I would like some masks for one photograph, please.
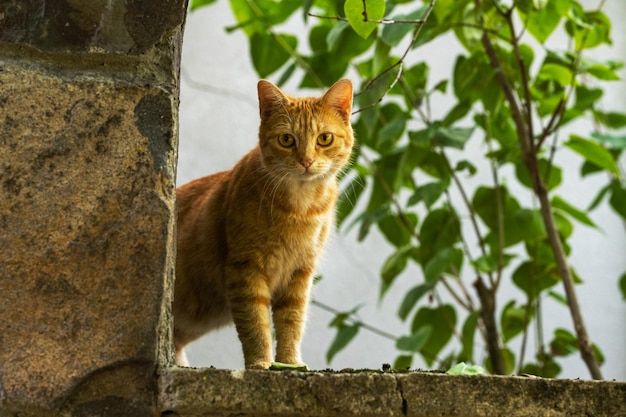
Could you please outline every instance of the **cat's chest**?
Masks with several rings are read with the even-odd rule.
[[[258,263],[268,277],[274,282],[274,286],[289,278],[295,270],[306,269],[314,269],[322,252],[327,239],[329,229],[332,219],[328,216],[321,216],[314,221],[304,222],[294,221],[290,224],[279,227],[273,227],[270,233],[266,234],[265,238],[257,249]]]

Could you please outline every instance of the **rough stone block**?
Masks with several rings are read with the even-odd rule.
[[[208,369],[187,369],[171,368],[161,370],[159,379],[160,407],[164,415],[180,417],[305,417],[356,416],[360,417],[391,416],[428,417],[517,417],[538,416],[557,417],[584,416],[609,417],[626,415],[626,383],[497,376],[454,376],[438,373],[417,372],[403,373],[384,373],[373,371],[350,373],[318,372],[233,371]]]
[[[92,407],[140,407],[150,407],[155,392],[139,401],[138,392],[146,394],[155,386],[154,375],[158,363],[167,363],[168,342],[168,318],[173,260],[174,179],[176,104],[171,94],[161,89],[92,78],[32,70],[5,64],[0,72],[0,292],[0,408],[10,408],[11,402],[56,410],[71,406],[94,411]],[[98,400],[88,399],[89,386],[115,371],[132,379],[117,379],[117,394],[110,384],[99,384]]]

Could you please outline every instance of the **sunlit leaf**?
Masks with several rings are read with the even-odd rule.
[[[602,168],[619,177],[620,175],[619,169],[615,160],[611,154],[603,147],[595,142],[584,138],[575,134],[571,134],[569,141],[565,142],[565,146],[577,153],[590,162]]]
[[[191,0],[190,3],[190,7],[191,11],[194,11],[199,8],[207,6],[213,4],[217,0]]]
[[[291,56],[288,50],[285,49],[284,45],[293,50],[297,45],[297,37],[285,34],[281,35],[276,35],[277,38],[267,33],[254,33],[250,40],[250,52],[253,65],[260,77],[264,78],[276,71],[286,63]]]
[[[358,35],[366,39],[376,28],[378,24],[374,22],[366,21],[365,20],[364,0],[346,0],[344,6],[344,11],[349,23]],[[379,20],[384,17],[385,7],[385,0],[366,0],[367,14],[367,20]]]
[[[597,226],[585,212],[573,206],[559,196],[554,196],[551,203],[553,208],[557,210],[560,210],[581,223],[591,227],[597,228]]]
[[[478,365],[468,365],[464,362],[460,362],[455,365],[445,372],[446,374],[453,375],[481,375],[486,374],[486,370],[482,367]]]

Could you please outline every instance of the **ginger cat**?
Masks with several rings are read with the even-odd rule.
[[[300,346],[313,274],[333,223],[338,190],[336,176],[348,163],[354,141],[350,120],[352,103],[352,83],[346,79],[336,82],[321,98],[299,98],[288,96],[269,81],[262,80],[257,84],[261,120],[258,145],[230,170],[201,178],[177,188],[178,211],[176,281],[173,306],[176,364],[188,366],[183,347],[211,330],[234,322],[242,345],[246,369],[268,369],[272,362],[272,339],[270,327],[270,308],[276,336],[276,362],[301,365]]]

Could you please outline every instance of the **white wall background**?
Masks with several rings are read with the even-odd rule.
[[[218,171],[228,169],[257,142],[258,115],[256,93],[257,76],[249,62],[247,41],[242,32],[226,33],[223,28],[234,23],[228,3],[224,0],[188,15],[183,46],[180,115],[180,137],[178,171],[178,184]],[[606,379],[626,380],[626,307],[617,288],[617,277],[626,271],[626,228],[606,207],[602,207],[589,214],[601,228],[601,232],[578,225],[573,240],[573,265],[586,282],[577,288],[590,335],[603,349],[607,360],[602,370]],[[340,310],[348,310],[361,303],[365,305],[360,311],[361,320],[399,337],[409,330],[396,316],[396,312],[406,290],[422,279],[418,268],[412,268],[400,276],[382,303],[378,303],[379,271],[383,261],[392,251],[381,237],[373,232],[364,243],[358,244],[354,235],[337,232],[327,247],[325,262],[319,269],[324,278],[314,289],[314,298]],[[330,366],[325,362],[325,353],[336,331],[327,327],[333,315],[316,307],[310,306],[307,331],[303,346],[303,356],[310,368],[378,368],[385,362],[392,363],[397,354],[392,341],[363,330],[348,348],[337,355]],[[218,368],[243,368],[242,352],[233,327],[209,334],[188,347],[187,353],[192,366],[214,366]],[[564,172],[564,181],[559,191],[581,207],[587,207],[603,179],[581,179],[578,173],[579,159],[566,150],[559,153],[557,163],[570,168]],[[626,3],[622,0],[608,0],[604,10],[612,18],[614,45],[593,50],[594,55],[605,58],[626,59],[626,35],[620,24],[626,16]],[[427,56],[432,74],[450,74],[457,51],[449,45],[439,44],[419,49],[421,56]],[[554,327],[573,328],[567,310],[550,302],[545,302],[545,333],[548,341]],[[623,81],[612,85],[605,97],[606,109],[626,109],[626,87]],[[588,378],[589,374],[577,354],[564,361],[563,377]],[[464,157],[471,160],[474,152],[478,160],[483,150],[476,147],[465,151]],[[298,92],[292,84],[286,87],[287,93],[311,95],[318,92]],[[500,304],[514,296],[515,290],[505,289]],[[591,127],[583,123],[574,127],[588,133]],[[291,21],[290,30],[302,25]],[[414,367],[425,366],[416,359]],[[431,83],[438,82],[437,76],[432,75]],[[598,2],[588,0],[589,8]]]

